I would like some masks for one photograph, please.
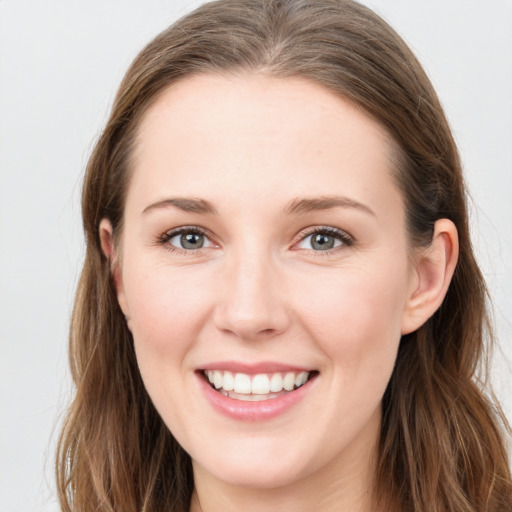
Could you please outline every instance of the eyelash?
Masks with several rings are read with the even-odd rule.
[[[349,247],[354,245],[354,238],[344,231],[330,226],[316,226],[304,229],[297,237],[298,239],[293,245],[295,246],[304,241],[308,237],[316,234],[332,237],[340,241],[341,245],[328,249],[322,250],[306,249],[309,253],[313,253],[315,256],[328,255],[338,251],[344,247]],[[203,236],[212,243],[211,237],[207,231],[197,226],[184,226],[164,233],[157,239],[158,245],[165,246],[166,250],[177,253],[188,255],[199,251],[200,249],[193,250],[191,249],[185,249],[169,244],[170,240],[175,237],[184,234],[197,234]]]

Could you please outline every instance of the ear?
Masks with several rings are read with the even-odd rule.
[[[107,219],[105,218],[100,221],[99,230],[99,234],[102,250],[110,264],[110,268],[117,296],[118,302],[125,316],[129,319],[128,311],[122,278],[121,269],[120,270],[118,255],[114,244],[112,223]]]
[[[414,284],[407,302],[402,323],[402,334],[407,334],[416,330],[428,320],[437,310],[441,305],[447,292],[450,283],[457,263],[459,250],[457,230],[453,222],[447,219],[440,219],[435,223],[432,241],[428,247],[420,250],[416,257],[414,266],[415,274]]]

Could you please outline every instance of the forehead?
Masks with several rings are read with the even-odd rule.
[[[247,74],[234,77],[201,75],[186,78],[167,88],[144,115],[139,126],[134,154],[134,174],[129,194],[135,190],[138,196],[156,196],[165,194],[194,196],[208,194],[210,199],[222,201],[222,192],[257,195],[268,200],[279,193],[287,200],[296,196],[336,193],[351,194],[356,201],[378,201],[378,190],[390,189],[397,193],[391,176],[394,146],[385,129],[365,112],[347,100],[308,80],[297,78],[272,78],[262,75]]]

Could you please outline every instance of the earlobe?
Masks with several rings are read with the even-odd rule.
[[[118,255],[114,243],[112,223],[109,220],[104,218],[100,221],[99,230],[99,236],[102,249],[103,252],[109,262],[113,281],[116,291],[118,302],[124,314],[128,319],[128,311],[122,278],[121,269],[120,270]]]
[[[402,324],[402,334],[407,334],[416,330],[432,316],[442,304],[454,273],[458,258],[458,237],[457,230],[453,222],[447,219],[441,219],[436,222],[431,244],[426,249],[421,249],[416,259],[415,268],[416,279],[405,309]]]

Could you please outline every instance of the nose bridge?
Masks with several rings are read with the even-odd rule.
[[[227,258],[223,285],[222,299],[218,305],[217,316],[217,326],[224,331],[229,331],[244,339],[266,338],[277,335],[285,330],[288,324],[288,315],[286,309],[286,301],[279,277],[280,273],[279,266],[266,247],[247,244],[240,247]]]

